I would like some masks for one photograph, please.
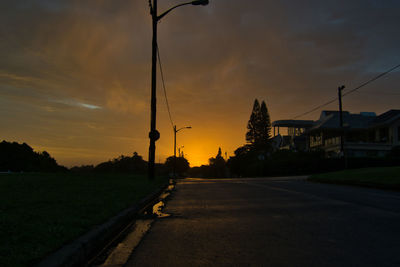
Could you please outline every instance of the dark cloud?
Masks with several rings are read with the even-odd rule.
[[[173,117],[178,125],[191,124],[193,129],[179,137],[191,159],[197,164],[206,160],[220,145],[231,154],[233,149],[244,142],[245,127],[254,98],[265,99],[273,120],[290,118],[336,96],[336,87],[343,83],[350,89],[400,62],[398,47],[400,36],[398,32],[400,3],[396,1],[288,1],[262,1],[214,0],[206,7],[185,6],[163,18],[159,25],[159,45]],[[3,1],[0,5],[0,83],[1,108],[0,123],[10,125],[0,138],[12,140],[19,139],[54,152],[61,163],[71,164],[95,162],[135,150],[146,156],[149,109],[151,23],[147,1],[104,0],[72,1],[37,0],[33,1]],[[344,98],[344,107],[354,112],[363,111],[382,112],[392,108],[399,108],[397,98],[386,95],[357,93]],[[158,105],[158,123],[162,136],[157,149],[158,157],[163,158],[171,153],[171,133],[162,92],[159,86]],[[399,71],[379,80],[369,87],[371,92],[394,92],[399,81]],[[160,12],[181,1],[159,1]],[[310,120],[319,116],[317,112],[309,115]],[[100,107],[92,110],[89,105]]]

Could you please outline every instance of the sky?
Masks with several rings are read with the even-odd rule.
[[[400,63],[399,45],[400,41],[400,2],[396,0],[349,0],[345,1],[289,0],[276,1],[268,0],[211,0],[208,6],[185,6],[175,9],[160,21],[158,27],[158,44],[172,118],[177,127],[192,126],[177,133],[177,147],[181,147],[192,166],[206,164],[209,158],[216,155],[219,147],[230,156],[238,146],[245,144],[245,132],[255,98],[266,102],[272,120],[290,119],[336,97],[337,87],[343,84],[350,90]],[[148,0],[16,0],[0,1],[0,140],[25,142],[38,151],[46,150],[61,164],[68,167],[76,165],[96,164],[123,155],[131,155],[135,151],[147,159],[148,155],[150,120],[151,22]],[[400,71],[398,69],[343,99],[343,109],[351,112],[372,111],[380,114],[391,109],[400,109]],[[156,144],[156,162],[162,162],[173,153],[173,131],[169,119],[160,76],[158,76],[157,93],[157,128],[162,135]],[[159,0],[159,13],[183,1]],[[321,109],[298,119],[318,119]],[[323,108],[330,110],[338,108],[336,102]]]

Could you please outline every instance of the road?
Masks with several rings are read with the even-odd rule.
[[[130,257],[126,266],[400,266],[400,193],[353,187],[310,183],[301,178],[287,178],[230,179],[188,179],[178,182],[176,190],[163,211],[172,216],[157,220]]]

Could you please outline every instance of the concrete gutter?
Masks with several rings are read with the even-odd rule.
[[[38,267],[60,267],[83,266],[104,247],[108,244],[135,219],[140,212],[151,204],[153,204],[158,201],[159,196],[168,188],[169,184],[167,182],[162,188],[152,193],[130,208],[124,210],[103,224],[95,226],[94,228],[84,235],[75,240],[49,255],[36,266]]]

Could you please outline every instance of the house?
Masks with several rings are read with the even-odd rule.
[[[272,123],[274,137],[272,139],[272,146],[274,150],[283,149],[288,149],[292,150],[301,151],[307,150],[307,138],[305,132],[313,126],[314,126],[315,122],[311,120],[279,120]],[[281,134],[281,129],[283,133]]]
[[[301,138],[307,140],[304,147],[306,151],[321,150],[325,151],[327,156],[332,157],[340,156],[341,150],[341,140],[343,136],[343,144],[345,152],[349,157],[377,157],[386,155],[394,146],[400,146],[400,110],[390,110],[378,116],[372,112],[363,112],[356,114],[351,113],[347,111],[342,111],[343,121],[343,130],[340,126],[340,115],[339,111],[322,111],[319,119],[313,122],[311,126],[304,127],[303,133],[299,132],[288,131],[290,142],[297,151],[302,146],[296,145],[296,139]],[[272,124],[273,126],[286,125],[281,123],[283,121],[278,121]],[[290,127],[297,125],[296,121],[291,121]],[[279,149],[289,148],[287,146],[280,146]],[[297,143],[302,144],[298,140]]]

